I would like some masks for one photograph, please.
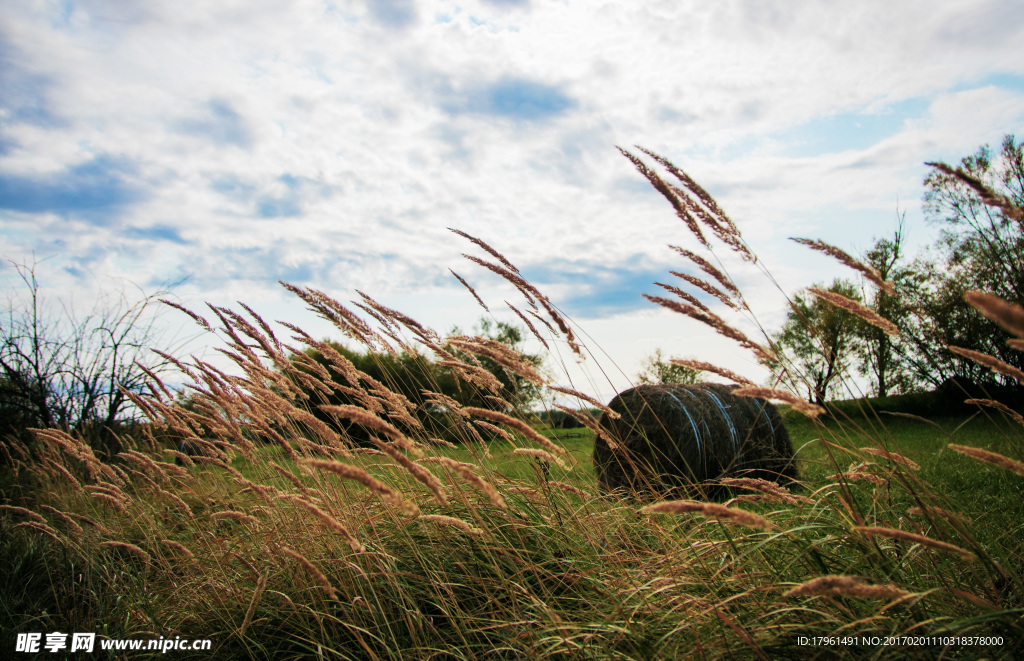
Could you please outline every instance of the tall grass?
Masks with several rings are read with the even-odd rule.
[[[250,309],[211,308],[218,324],[189,312],[224,341],[220,351],[238,366],[231,374],[201,360],[175,361],[191,382],[189,407],[154,378],[151,396],[134,400],[152,419],[144,439],[112,464],[102,464],[82,441],[57,431],[39,431],[37,453],[11,456],[14,503],[0,510],[4,642],[12,647],[14,631],[92,631],[114,638],[179,635],[214,640],[218,658],[459,659],[649,659],[670,658],[997,657],[1024,651],[1021,527],[1020,426],[1008,418],[973,435],[944,422],[937,431],[917,420],[887,418],[870,409],[826,415],[787,393],[745,384],[754,395],[787,398],[795,405],[788,415],[805,481],[800,492],[759,480],[732,479],[730,501],[646,503],[600,497],[588,456],[594,429],[564,443],[552,431],[518,418],[473,356],[486,357],[540,386],[550,385],[532,366],[483,338],[459,337],[457,355],[436,332],[362,294],[358,305],[372,322],[321,291],[285,285],[319,315],[333,322],[345,336],[375,352],[424,351],[456,371],[464,388],[483,391],[491,408],[465,408],[439,394],[431,395],[446,438],[425,427],[395,383],[379,383],[293,324],[270,325]],[[657,155],[645,151],[680,183],[669,183],[638,157],[626,152],[713,256],[713,241],[754,263],[754,255],[731,220],[691,178]],[[502,255],[482,241],[459,232],[498,261],[472,256],[474,262],[512,282],[525,299],[517,313],[552,351],[597,352],[576,336],[568,319]],[[709,325],[761,358],[776,350],[728,325],[689,293],[689,298],[652,300]],[[692,285],[749,314],[741,293],[721,267],[680,248],[715,281]],[[944,639],[951,636],[1001,636],[1001,644],[988,647]],[[361,405],[328,407],[326,393],[342,388]],[[302,347],[317,349],[332,362],[326,371],[301,356]],[[204,448],[204,456],[182,455],[171,448],[180,439]],[[932,643],[878,642],[892,636],[932,636]],[[370,434],[370,444],[358,445],[348,433],[354,425]],[[799,643],[801,637],[840,637],[844,644]],[[718,376],[732,373],[703,363]],[[1007,415],[989,406],[986,416]]]

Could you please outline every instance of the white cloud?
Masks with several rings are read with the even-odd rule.
[[[293,279],[340,295],[359,287],[385,301],[400,300],[444,331],[451,322],[467,327],[480,312],[447,273],[449,265],[489,293],[493,282],[458,256],[472,246],[444,230],[451,225],[482,237],[526,269],[543,274],[554,299],[594,302],[582,317],[611,313],[594,289],[635,286],[650,272],[677,264],[663,245],[690,240],[669,207],[613,148],[641,144],[672,158],[719,198],[786,289],[832,276],[817,258],[794,262],[790,234],[814,235],[855,250],[892,227],[897,198],[927,237],[916,209],[926,160],[955,159],[1024,126],[1024,59],[1021,54],[1024,11],[1015,2],[930,3],[716,2],[336,1],[137,4],[92,0],[8,7],[0,30],[9,96],[0,107],[0,184],[52,181],[51,192],[89,164],[131,164],[98,173],[114,192],[129,189],[146,193],[101,218],[67,200],[35,213],[2,187],[0,253],[19,259],[35,250],[66,264],[151,283],[192,274],[182,296],[224,302],[242,298],[282,307],[276,279]],[[606,339],[634,373],[639,342],[677,346],[675,327],[650,310],[617,316]],[[858,117],[884,119],[853,140]],[[770,308],[779,305],[769,290],[754,289]],[[722,345],[710,343],[706,351],[731,361]]]

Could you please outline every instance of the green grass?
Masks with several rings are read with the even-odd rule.
[[[293,485],[267,466],[270,459],[298,474],[319,503],[351,529],[367,548],[358,554],[299,508],[243,491],[224,468],[202,465],[164,483],[190,505],[192,517],[145,485],[133,484],[125,513],[38,474],[48,487],[35,492],[34,510],[46,513],[45,506],[87,515],[110,530],[74,534],[58,516],[46,516],[57,537],[29,527],[10,528],[24,517],[11,511],[3,514],[3,627],[11,644],[14,631],[97,631],[113,638],[175,635],[213,638],[219,657],[383,659],[428,658],[757,658],[804,658],[796,636],[928,634],[1002,635],[1007,643],[1021,640],[1022,478],[944,449],[949,442],[1001,450],[1020,443],[1019,429],[982,416],[938,420],[943,431],[916,420],[861,417],[820,423],[787,415],[805,481],[804,504],[746,503],[741,506],[768,519],[772,527],[760,531],[697,515],[640,515],[641,504],[598,498],[588,454],[594,441],[587,430],[563,441],[578,464],[573,470],[548,469],[512,453],[508,442],[494,441],[485,459],[478,444],[437,453],[478,466],[479,473],[498,487],[509,504],[503,511],[440,469],[452,501],[442,507],[382,457],[363,456],[353,461],[411,496],[423,514],[445,514],[482,529],[481,536],[404,517],[357,485],[315,472],[305,475],[275,447],[262,448],[249,460],[236,456],[231,465],[253,482],[285,490]],[[785,598],[784,592],[813,577],[836,574],[858,576],[871,585],[896,585],[913,594],[899,604],[853,597]],[[919,544],[851,533],[854,525],[882,525],[952,543],[979,556],[975,563]],[[837,480],[831,476],[868,459],[887,483]],[[274,550],[285,546],[300,553],[322,572],[336,593],[332,599],[305,568]],[[883,446],[920,464],[920,471],[906,470],[855,449]],[[967,518],[962,524],[907,513],[920,505],[939,506]],[[151,556],[147,565],[131,554],[98,545],[107,538],[134,544]],[[258,520],[256,526],[211,516],[225,510],[245,512]],[[905,647],[901,656],[931,658],[935,649]],[[195,557],[187,561],[159,540],[183,544]],[[584,497],[549,484],[562,481],[586,492]],[[958,653],[970,659],[997,651],[979,648]],[[885,649],[859,647],[859,654],[887,654]]]

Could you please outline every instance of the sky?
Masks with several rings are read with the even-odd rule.
[[[1024,134],[1024,4],[1014,0],[828,2],[811,0],[617,0],[252,0],[230,2],[94,0],[35,0],[5,5],[0,20],[0,279],[7,292],[17,288],[13,263],[32,263],[47,294],[83,305],[105,288],[155,291],[173,283],[173,298],[195,309],[244,301],[267,318],[295,322],[316,335],[340,337],[277,284],[279,280],[323,290],[345,303],[359,290],[443,333],[456,326],[469,331],[484,312],[448,271],[451,267],[472,284],[498,320],[515,320],[503,301],[523,302],[505,282],[461,257],[481,250],[446,229],[456,227],[495,246],[572,319],[594,356],[580,365],[559,344],[547,362],[557,381],[607,400],[630,382],[643,357],[660,347],[666,355],[697,357],[758,379],[766,376],[751,355],[696,323],[643,300],[688,263],[666,246],[698,247],[669,205],[615,148],[639,145],[668,157],[709,191],[734,220],[760,261],[742,264],[720,245],[714,253],[747,296],[752,314],[719,314],[753,336],[782,324],[786,293],[848,273],[827,258],[787,240],[794,235],[822,239],[856,255],[895,229],[897,217],[905,213],[909,243],[917,249],[933,241],[937,230],[921,216],[925,161],[954,162],[1009,133]],[[163,323],[185,327],[189,350],[202,354],[216,339],[195,334],[172,309]]]

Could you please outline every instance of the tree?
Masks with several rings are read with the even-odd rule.
[[[857,325],[861,348],[857,369],[860,374],[871,379],[873,395],[884,398],[891,393],[903,393],[911,391],[918,381],[909,367],[914,360],[911,351],[914,345],[887,334],[879,327],[865,322]],[[915,273],[904,262],[904,217],[901,216],[892,237],[877,239],[872,247],[864,255],[864,263],[876,269],[882,279],[893,282],[895,291],[891,293],[879,288],[872,288],[870,293],[866,291],[862,294],[866,304],[879,315],[905,330],[909,324],[910,311],[903,298]]]
[[[807,386],[809,401],[823,406],[836,379],[848,370],[852,352],[856,347],[860,318],[816,297],[809,301],[807,293],[795,294],[784,325],[771,339],[777,358],[768,365],[777,375],[786,370]],[[855,286],[849,281],[837,279],[826,290],[857,301],[860,297]],[[814,285],[821,290],[824,285]]]
[[[6,319],[0,322],[0,408],[7,425],[0,433],[19,433],[29,426],[58,428],[81,435],[107,460],[121,450],[115,431],[121,424],[134,419],[136,413],[122,391],[142,393],[148,377],[143,367],[159,373],[167,362],[148,351],[155,338],[156,315],[148,314],[159,294],[143,295],[132,302],[123,291],[118,299],[101,298],[89,314],[79,317],[68,303],[55,308],[41,294],[35,266],[10,262],[26,290],[23,295],[9,293]]]
[[[698,370],[671,362],[665,359],[661,348],[657,348],[653,353],[642,360],[640,371],[637,375],[637,379],[640,384],[695,384],[703,381],[703,374]]]
[[[934,170],[925,180],[924,209],[928,220],[942,226],[939,244],[950,270],[949,276],[958,280],[967,288],[981,289],[1013,302],[1024,301],[1024,219],[1010,217],[1005,209],[985,203],[976,189],[947,167],[932,163]],[[997,193],[1005,196],[1018,207],[1024,206],[1024,145],[1017,145],[1014,135],[1006,135],[1003,140],[1001,153],[994,159],[990,146],[982,146],[975,154],[962,159],[958,170]]]
[[[992,355],[1018,368],[1024,368],[1024,355],[1008,347],[998,326],[980,315],[965,302],[964,293],[971,288],[989,292],[1013,303],[1024,304],[1024,218],[1010,210],[1024,206],[1024,145],[1017,144],[1013,135],[1006,135],[998,156],[987,145],[961,160],[958,169],[936,163],[925,181],[924,209],[929,222],[940,225],[942,230],[934,249],[935,258],[916,260],[907,291],[907,303],[915,312],[915,317],[902,334],[915,344],[915,373],[937,386],[950,377],[962,377],[974,382],[993,382],[993,375],[976,363],[954,356],[945,348],[950,344]],[[1001,196],[1007,204],[992,204],[984,198],[991,195]]]
[[[493,374],[502,385],[500,396],[513,405],[516,411],[522,414],[529,412],[542,396],[541,386],[483,356],[477,356],[481,366]],[[528,354],[525,349],[525,332],[521,327],[511,323],[500,321],[493,321],[486,317],[481,317],[474,329],[475,334],[483,339],[499,342],[513,351],[519,359],[539,369],[543,364],[543,357],[539,354]],[[473,389],[452,396],[463,404],[492,409],[494,405],[487,401],[484,393]],[[449,345],[445,347],[462,360],[469,359],[465,352]],[[460,336],[460,330],[456,327],[449,333],[449,338]],[[443,376],[454,380],[454,376],[448,368]]]
[[[453,368],[431,360],[424,354],[403,351],[395,354],[373,351],[360,352],[328,340],[327,345],[351,363],[361,373],[357,383],[340,383],[343,388],[327,393],[311,391],[307,385],[296,382],[297,386],[317,404],[366,406],[367,393],[375,389],[374,380],[414,404],[417,422],[427,428],[430,434],[444,436],[448,422],[445,412],[429,402],[432,398],[423,392],[428,391],[449,397],[463,406],[493,409],[500,406],[489,396],[496,395],[509,403],[521,414],[526,414],[541,395],[540,387],[485,356],[472,356],[464,350],[445,342],[443,348],[461,361],[482,367],[494,375],[501,385],[499,392],[482,391],[458,376]],[[522,360],[536,367],[542,364],[541,356],[528,354],[523,351],[523,332],[519,327],[503,322],[493,323],[485,319],[479,322],[475,331],[479,337],[505,345]],[[311,347],[304,353],[330,372],[333,368],[331,358]],[[353,424],[345,429],[355,440],[364,441],[369,437]],[[333,425],[332,417],[323,413],[318,406],[311,406],[312,414]],[[391,420],[400,426],[408,427],[408,420],[399,415]],[[446,339],[451,340],[465,337],[455,327]]]

